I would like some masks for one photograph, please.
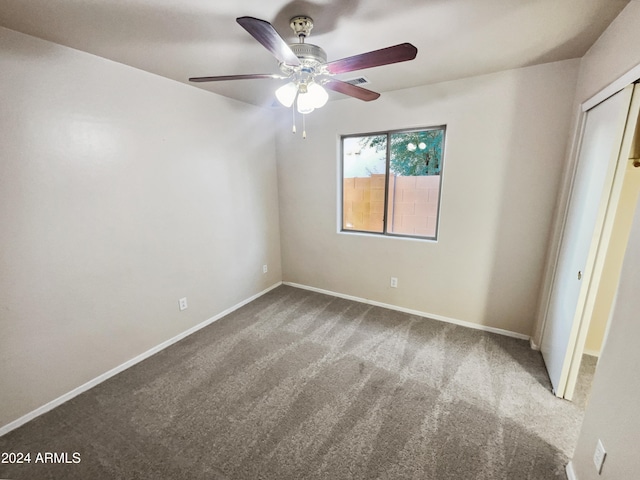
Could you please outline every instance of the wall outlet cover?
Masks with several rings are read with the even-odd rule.
[[[186,297],[182,297],[184,298],[179,299],[179,309],[182,311],[188,308],[187,302],[187,298]]]
[[[598,440],[594,454],[593,460],[599,475],[601,474],[604,461],[606,457],[606,452],[602,443],[600,439]]]

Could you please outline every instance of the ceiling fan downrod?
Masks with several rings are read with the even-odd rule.
[[[305,38],[309,36],[313,27],[313,21],[311,17],[305,16],[296,16],[290,19],[290,26],[299,40],[299,43],[304,43]]]

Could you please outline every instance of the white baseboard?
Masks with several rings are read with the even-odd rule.
[[[359,297],[339,293],[318,288],[299,284],[291,282],[283,282],[283,284],[328,295],[355,301],[385,308],[406,313],[436,320],[478,330],[485,331],[519,339],[530,341],[530,336],[498,328],[492,327],[452,318],[397,306]]]
[[[599,358],[600,354],[600,352],[599,351],[584,349],[583,354],[596,357],[597,358]],[[533,338],[532,338],[528,341],[530,342],[530,346],[532,350],[540,351],[540,346],[536,344],[533,340]]]
[[[73,398],[82,393],[94,387],[108,379],[157,353],[218,320],[265,294],[283,283],[279,282],[237,304],[164,342],[120,365],[104,373],[67,393],[28,413],[4,426],[0,427],[0,437]]]
[[[566,465],[565,472],[566,470],[567,479],[570,480],[578,480],[578,479],[573,468],[572,462],[571,461]]]
[[[529,343],[530,343],[530,347],[531,349],[536,351],[540,351],[540,346],[536,344],[533,340],[533,338],[530,338]]]

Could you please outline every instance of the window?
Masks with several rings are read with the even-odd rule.
[[[445,126],[359,135],[341,136],[342,172],[342,232],[365,232],[387,235],[437,239],[441,182],[444,148]]]

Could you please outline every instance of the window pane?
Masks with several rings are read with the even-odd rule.
[[[436,234],[440,193],[440,178],[444,132],[443,128],[418,131],[393,133],[390,136],[390,164],[388,184],[389,191],[388,202],[387,233],[435,238]]]
[[[343,230],[352,230],[383,233],[384,229],[383,221],[385,196],[386,152],[387,135],[377,135],[375,136],[347,137],[343,139]]]

